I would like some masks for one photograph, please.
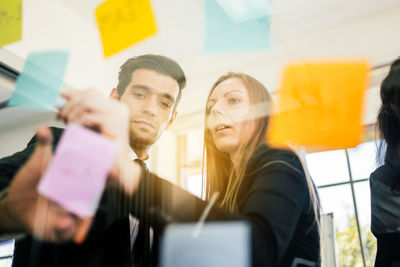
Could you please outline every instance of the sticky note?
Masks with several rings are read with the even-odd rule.
[[[40,194],[57,203],[71,212],[81,217],[86,217],[93,216],[100,200],[106,181],[109,172],[111,168],[118,149],[117,144],[109,139],[89,129],[73,124],[69,124],[60,139],[53,158],[43,176],[38,186],[38,190]]]
[[[270,21],[269,17],[263,17],[245,21],[237,24],[230,16],[226,14],[219,4],[214,0],[205,0],[205,50],[212,52],[222,52],[262,50],[270,48]]]
[[[217,2],[225,12],[235,23],[239,23],[244,21],[251,20],[257,18],[268,16],[271,14],[271,8],[269,0],[217,0]]]
[[[246,267],[251,266],[251,251],[250,226],[245,222],[238,221],[234,222],[209,222],[204,224],[199,235],[193,236],[193,232],[196,228],[196,224],[174,224],[167,227],[164,233],[161,246],[161,255],[160,266],[165,267],[182,266],[201,267],[205,266],[210,267],[230,266],[233,267]]]
[[[336,149],[353,147],[359,144],[362,134],[362,127],[361,123],[363,112],[364,96],[369,82],[368,75],[370,68],[368,63],[364,61],[343,61],[341,62],[321,62],[299,63],[289,65],[284,71],[279,97],[277,109],[271,117],[269,132],[267,136],[267,141],[278,146],[290,143],[306,147]]]
[[[156,25],[151,6],[150,0],[108,0],[98,6],[95,12],[96,18],[102,41],[104,56],[108,57],[158,32],[157,31]]]
[[[24,66],[23,70],[17,79],[15,89],[8,104],[10,106],[21,106],[30,108],[50,110],[54,109],[55,104],[61,90],[66,69],[68,57],[69,53],[64,51],[51,51],[47,52],[43,52],[33,53],[29,55]]]
[[[0,47],[10,43],[18,41],[22,38],[22,0],[1,0],[0,9]]]

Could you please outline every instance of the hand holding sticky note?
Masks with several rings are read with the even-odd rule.
[[[362,61],[349,61],[347,62],[319,62],[292,64],[285,69],[278,102],[278,110],[271,116],[270,125],[267,141],[273,145],[284,146],[289,143],[318,149],[322,148],[335,149],[354,147],[360,143],[362,131],[361,124],[365,92],[368,84],[369,63]]]
[[[108,174],[111,168],[118,149],[117,144],[103,136],[90,130],[74,124],[69,124],[62,136],[56,149],[55,154],[38,187],[39,193],[49,199],[55,202],[67,210],[83,218],[93,216],[97,208],[105,185]]]
[[[149,0],[108,0],[99,5],[96,10],[96,18],[102,41],[104,54],[106,58],[158,32],[156,26]]]

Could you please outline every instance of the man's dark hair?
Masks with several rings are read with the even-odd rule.
[[[146,69],[155,71],[161,74],[167,75],[177,81],[179,88],[179,92],[174,105],[173,112],[176,108],[180,100],[182,93],[183,88],[186,86],[186,78],[184,73],[182,69],[176,61],[167,57],[159,55],[146,54],[128,59],[120,68],[119,77],[119,81],[117,87],[117,91],[120,98],[131,80],[132,74],[135,70],[142,69]]]

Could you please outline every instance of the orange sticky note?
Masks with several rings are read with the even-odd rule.
[[[107,0],[97,7],[95,14],[103,45],[103,49],[105,57],[108,57],[158,32],[152,11],[151,5],[149,0]]]
[[[1,0],[0,7],[0,47],[7,44],[18,41],[22,38],[22,0]]]
[[[277,109],[271,117],[270,126],[266,140],[273,145],[280,146],[291,144],[315,148],[335,149],[353,147],[361,141],[362,129],[361,121],[363,113],[364,95],[369,83],[368,75],[370,68],[368,63],[364,61],[344,61],[342,62],[321,62],[292,64],[287,67],[284,72]]]

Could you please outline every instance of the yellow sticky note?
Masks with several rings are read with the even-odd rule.
[[[267,136],[267,141],[273,145],[280,146],[291,144],[319,149],[323,148],[334,149],[353,147],[360,143],[362,132],[361,122],[363,113],[364,96],[369,82],[368,75],[370,68],[368,63],[364,61],[345,61],[343,62],[321,62],[292,64],[287,67],[284,72],[277,108],[271,117],[269,130]]]
[[[22,38],[22,0],[1,0],[0,5],[0,47],[10,43],[18,41]]]
[[[103,45],[103,49],[105,57],[108,57],[158,32],[152,11],[151,5],[149,0],[108,0],[98,6],[95,13],[98,26],[101,36]]]

